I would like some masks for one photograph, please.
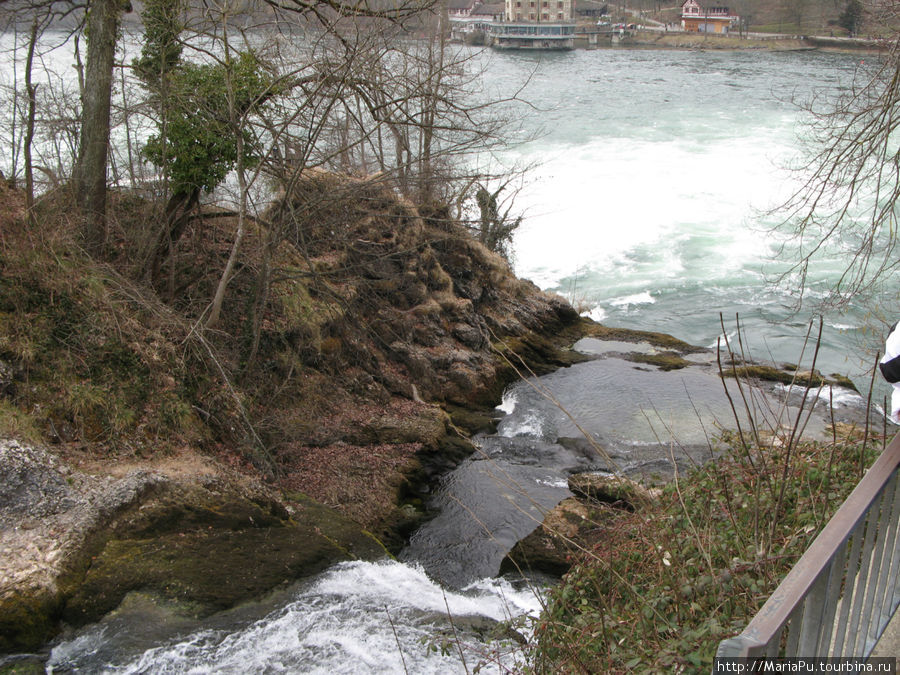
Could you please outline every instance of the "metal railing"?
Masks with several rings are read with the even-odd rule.
[[[797,656],[804,657],[835,656],[868,657],[900,602],[898,575],[900,568],[900,539],[897,532],[900,515],[900,491],[898,487],[898,467],[900,463],[900,438],[898,434],[875,462],[829,522],[740,635],[719,643],[717,658]]]

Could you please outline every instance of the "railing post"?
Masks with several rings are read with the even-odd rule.
[[[716,658],[742,658],[756,656],[761,656],[765,654],[765,645],[744,635],[740,635],[735,637],[724,640],[720,643],[716,654]]]

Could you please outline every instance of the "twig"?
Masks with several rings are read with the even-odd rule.
[[[467,666],[461,643],[454,624],[445,591],[443,588],[441,590],[447,612],[448,620],[452,629],[456,646],[464,669],[467,675],[469,675],[469,670]]]
[[[858,474],[861,479],[864,472],[864,467],[866,452],[866,448],[869,435],[869,413],[871,409],[871,403],[874,385],[875,374],[878,369],[878,362],[880,359],[880,352],[877,352],[875,365],[872,369],[866,409],[867,413],[865,423],[863,440],[860,452],[860,460],[858,470]],[[888,408],[885,406],[885,413],[889,415]]]
[[[388,608],[385,604],[384,609],[391,627],[403,668],[405,675],[410,675],[406,665],[403,652],[396,629]]]

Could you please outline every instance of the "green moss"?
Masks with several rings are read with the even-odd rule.
[[[191,603],[200,615],[220,610],[262,595],[280,584],[316,573],[341,560],[382,558],[386,553],[385,548],[373,535],[331,509],[298,495],[302,499],[292,520],[281,521],[253,503],[227,501],[217,504],[171,506],[150,515],[151,522],[138,529],[116,534],[106,542],[92,560],[82,580],[74,586],[65,606],[64,620],[77,625],[96,620],[117,606],[127,593],[134,591],[152,592],[170,600]]]
[[[799,371],[797,364],[783,363],[780,368],[766,365],[755,364],[732,367],[725,367],[724,374],[729,377],[750,378],[765,381],[772,381],[790,385],[819,387],[826,384],[840,386],[854,391],[858,391],[852,380],[845,376],[834,373],[827,378],[817,371]]]
[[[448,414],[453,425],[461,429],[469,434],[486,433],[492,433],[496,430],[497,420],[493,415],[493,409],[484,408],[455,406],[451,404],[445,404],[443,407]]]
[[[0,675],[43,675],[45,672],[45,665],[40,659],[34,658],[28,658],[4,665],[0,665]]]
[[[675,352],[665,352],[654,354],[632,353],[628,354],[627,359],[632,362],[643,363],[657,366],[660,370],[667,371],[681,369],[691,364],[685,359]]]
[[[33,416],[24,412],[5,399],[0,397],[0,437],[18,439],[30,443],[39,443],[42,436]]]
[[[0,653],[7,653],[38,650],[56,633],[61,604],[59,596],[44,589],[22,589],[0,598]]]
[[[819,373],[801,372],[786,372],[776,367],[761,365],[750,365],[724,369],[725,376],[732,377],[753,379],[805,386],[810,385],[816,387],[821,386],[827,382]]]
[[[846,376],[835,373],[832,373],[830,376],[832,383],[838,386],[849,389],[858,393],[858,389],[852,380]]]
[[[340,306],[334,302],[330,304],[313,299],[306,285],[295,280],[291,280],[283,283],[274,285],[273,290],[280,306],[281,314],[280,319],[284,322],[283,331],[299,331],[308,336],[320,337],[324,325],[338,317],[341,313]]]
[[[657,347],[663,348],[684,354],[704,352],[705,348],[694,346],[682,341],[667,334],[655,332],[650,332],[624,328],[614,328],[591,322],[585,325],[584,336],[593,337],[599,339],[635,343],[645,342]]]

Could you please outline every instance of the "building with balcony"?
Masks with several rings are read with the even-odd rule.
[[[738,22],[739,17],[731,13],[728,7],[708,5],[704,7],[698,0],[686,0],[682,6],[682,28],[687,32],[726,34],[732,25]]]
[[[491,43],[494,48],[502,49],[573,49],[575,29],[574,12],[574,0],[505,0],[505,17],[503,22],[491,27]]]

